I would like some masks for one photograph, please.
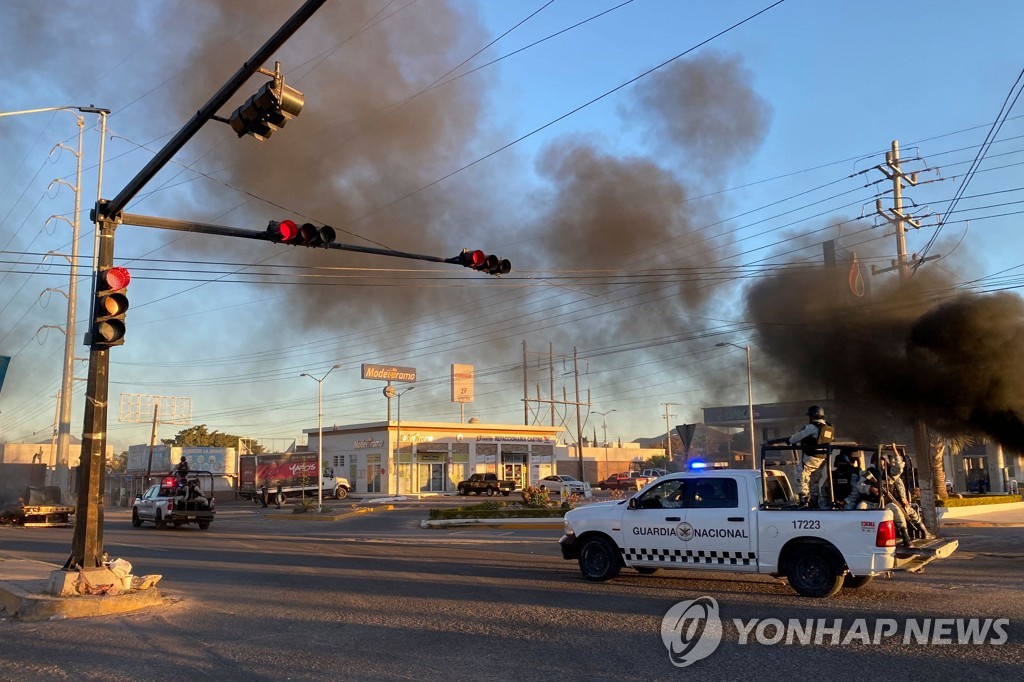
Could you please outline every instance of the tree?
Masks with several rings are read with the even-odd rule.
[[[945,484],[946,476],[944,465],[944,457],[947,450],[952,457],[957,457],[975,441],[972,436],[961,434],[950,436],[944,436],[940,434],[932,434],[930,448],[931,462],[936,499],[946,499],[948,495]]]
[[[242,437],[217,431],[209,431],[207,426],[203,424],[182,430],[172,439],[162,439],[161,443],[174,447],[204,447],[237,448]],[[264,448],[250,439],[245,439],[250,441],[249,445],[250,451],[258,454],[264,451]]]
[[[664,455],[654,455],[645,462],[646,468],[650,468],[667,469],[668,458]]]
[[[124,451],[119,454],[112,457],[107,464],[107,473],[124,473],[127,469],[128,451]]]

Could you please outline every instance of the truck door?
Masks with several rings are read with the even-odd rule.
[[[155,511],[155,498],[159,490],[160,485],[154,485],[147,490],[142,497],[139,507],[139,517],[143,519],[153,520]]]
[[[678,529],[684,522],[683,500],[689,481],[676,478],[656,483],[642,493],[630,498],[623,513],[621,524],[623,558],[629,566],[684,567],[684,558],[681,553],[684,547],[678,536]]]
[[[687,480],[684,522],[677,530],[681,542],[694,568],[726,568],[738,571],[756,571],[756,565],[752,535],[754,513],[738,488],[737,479],[730,477],[700,477]],[[741,498],[746,507],[741,506]]]

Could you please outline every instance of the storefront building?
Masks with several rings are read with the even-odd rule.
[[[469,423],[418,422],[396,422],[376,422],[323,428],[323,459],[326,466],[333,467],[336,475],[347,476],[354,494],[392,495],[455,492],[459,483],[473,473],[493,473],[516,482],[517,489],[534,484],[540,479],[558,471],[558,460],[564,460],[563,468],[568,469],[568,449],[558,441],[563,428],[557,427]],[[309,449],[316,450],[318,443],[318,429],[306,429]]]

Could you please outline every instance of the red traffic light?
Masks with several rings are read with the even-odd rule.
[[[129,306],[126,290],[131,278],[129,271],[122,267],[113,267],[100,270],[97,274],[92,326],[86,341],[92,349],[107,349],[124,343],[125,329],[125,316]]]
[[[458,256],[446,260],[446,262],[459,264],[466,267],[493,275],[501,275],[506,274],[511,271],[511,262],[507,259],[501,259],[494,255],[487,255],[481,250],[471,250],[464,249]]]
[[[299,226],[293,221],[289,220],[279,221],[270,221],[267,230],[270,235],[271,242],[292,242],[299,236]]]
[[[327,225],[319,227],[311,223],[305,223],[300,226],[294,221],[289,220],[270,221],[267,230],[270,241],[277,243],[286,243],[296,245],[313,246],[326,246],[334,242],[336,238],[336,232],[333,227]]]
[[[105,289],[110,290],[117,290],[127,287],[131,279],[129,271],[123,267],[113,267],[101,272],[102,279],[105,284]]]
[[[468,250],[464,250],[457,258],[457,262],[461,265],[475,269],[479,268],[485,263],[486,257],[483,251],[477,250],[470,251]]]

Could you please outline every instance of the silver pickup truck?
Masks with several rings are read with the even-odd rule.
[[[138,529],[146,521],[153,522],[158,529],[166,528],[168,524],[178,526],[194,523],[204,530],[209,527],[215,517],[215,502],[213,494],[213,475],[206,471],[193,471],[184,476],[172,474],[162,477],[159,482],[150,486],[143,494],[135,499],[132,509],[132,525]]]

